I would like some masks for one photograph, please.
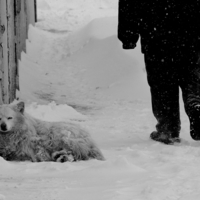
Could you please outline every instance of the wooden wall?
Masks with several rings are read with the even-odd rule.
[[[27,38],[28,32],[28,27],[30,23],[34,25],[36,18],[36,0],[0,0],[0,104],[5,103],[9,103],[13,101],[16,96],[16,90],[19,89],[18,61],[20,58],[21,52],[26,50],[25,43]]]

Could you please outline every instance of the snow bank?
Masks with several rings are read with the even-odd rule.
[[[102,16],[104,14],[103,10],[105,9],[109,9],[110,12],[112,12],[111,9],[117,9],[118,5],[118,0],[37,0],[37,7],[39,10],[47,7],[47,5],[53,10],[57,11],[57,12],[61,11],[65,11],[70,8],[73,9],[80,9],[90,11],[92,12],[95,8],[97,9],[101,9],[101,11],[98,12],[101,13]]]
[[[44,0],[37,0],[37,9],[42,10],[50,10],[51,9],[48,3]]]
[[[6,197],[4,195],[0,194],[0,200],[6,200]]]
[[[26,107],[26,112],[39,119],[47,121],[65,121],[70,119],[73,120],[77,120],[81,121],[86,120],[86,116],[83,115],[79,113],[71,107],[67,105],[56,105],[55,102],[51,102],[50,104],[46,105],[38,105],[37,103],[33,103]]]
[[[105,17],[101,18],[98,18],[94,19],[85,26],[77,30],[70,34],[66,41],[66,45],[68,45],[71,52],[69,53],[73,53],[80,49],[84,48],[86,44],[90,41],[91,38],[101,39],[105,39],[106,38],[117,34],[117,17]]]
[[[147,82],[143,55],[141,53],[141,49],[139,41],[136,49],[127,51],[123,50],[121,44],[117,38],[117,17],[107,17],[93,20],[86,26],[76,31],[70,35],[66,43],[69,46],[71,57],[78,66],[80,66],[79,70],[82,70],[81,78],[86,81],[87,84],[92,86],[106,95],[110,95],[115,98],[128,99],[145,99],[145,100],[150,98],[149,89]]]
[[[98,17],[111,16],[116,16],[117,14],[118,1],[116,0],[38,0],[38,22],[36,26],[46,30],[52,31],[56,31],[60,30],[65,31],[71,31],[77,28],[86,24],[93,19]],[[49,10],[44,10],[44,9],[48,9]]]
[[[34,95],[39,87],[42,91],[42,85],[45,81],[43,74],[44,74],[44,70],[46,69],[45,65],[42,66],[41,62],[42,58],[41,53],[42,55],[42,47],[41,43],[45,44],[46,40],[44,34],[40,31],[35,28],[31,25],[29,27],[28,38],[26,41],[26,53],[24,52],[21,53],[21,61],[19,61],[19,75],[20,93],[17,95],[22,99],[37,101],[37,99]]]
[[[27,52],[22,54],[19,71],[20,71],[20,97],[34,101],[45,102],[57,101],[62,102],[67,101],[61,96],[77,95],[81,94],[81,96],[88,95],[93,96],[98,94],[98,98],[105,97],[130,100],[137,99],[150,100],[149,88],[147,82],[143,56],[140,51],[140,46],[139,41],[136,49],[127,51],[123,50],[120,42],[117,38],[117,17],[107,17],[93,20],[85,26],[71,33],[61,37],[61,40],[58,35],[43,31],[37,28],[30,26],[28,39],[26,44],[27,48]],[[60,63],[58,67],[58,62]],[[28,82],[31,84],[26,84]]]

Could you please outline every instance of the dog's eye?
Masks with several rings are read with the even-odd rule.
[[[9,120],[13,118],[11,117],[6,118]]]

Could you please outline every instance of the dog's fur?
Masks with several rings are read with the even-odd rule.
[[[93,158],[100,160],[105,160],[101,152],[92,139],[88,132],[80,127],[79,125],[69,122],[50,122],[42,121],[31,116],[24,112],[25,108],[24,102],[18,102],[14,104],[2,105],[0,107],[0,156],[7,160],[16,161],[22,161],[29,160],[33,162],[50,161],[61,162],[83,160],[87,160]]]

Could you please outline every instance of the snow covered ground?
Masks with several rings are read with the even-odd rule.
[[[92,160],[73,163],[52,163],[8,162],[0,158],[0,200],[67,200],[182,200],[196,200],[200,198],[200,146],[198,142],[192,141],[189,135],[189,124],[182,105],[181,110],[182,127],[181,136],[185,141],[180,145],[169,146],[154,142],[149,139],[150,132],[154,130],[155,122],[151,112],[149,88],[147,84],[143,56],[140,52],[140,43],[135,50],[123,51],[116,35],[117,27],[117,8],[118,0],[38,0],[38,22],[35,27],[30,26],[26,53],[22,53],[20,64],[20,91],[17,95],[26,102],[26,111],[36,117],[50,121],[60,121],[71,120],[79,123],[90,131],[92,136],[101,148],[107,161]]]

